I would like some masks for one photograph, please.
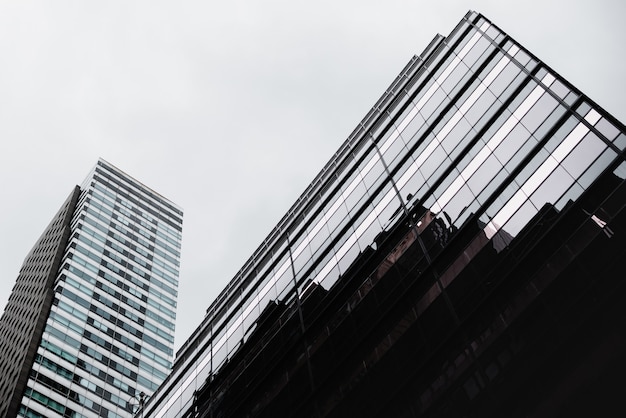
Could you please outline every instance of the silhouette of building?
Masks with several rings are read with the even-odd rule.
[[[412,58],[381,98],[209,308],[202,323],[178,352],[172,373],[146,405],[142,414],[152,418],[204,417],[487,416],[596,416],[619,409],[626,390],[620,379],[626,372],[626,290],[624,286],[626,175],[624,126],[483,16],[470,11],[448,37],[436,36],[421,55]]]
[[[81,187],[76,186],[26,258],[0,321],[0,417],[130,417],[141,399],[140,393],[151,394],[168,375],[173,357],[174,329],[182,223],[181,209],[105,161],[100,159]]]

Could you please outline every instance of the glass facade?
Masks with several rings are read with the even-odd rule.
[[[276,304],[294,307],[293,316],[299,316],[303,335],[308,331],[301,308],[321,290],[335,293],[355,268],[370,269],[361,273],[362,282],[348,298],[355,307],[408,246],[419,243],[420,251],[410,262],[421,292],[414,309],[420,315],[441,299],[457,275],[486,245],[502,252],[547,205],[561,212],[578,199],[603,173],[617,169],[624,160],[625,135],[622,125],[480,14],[470,11],[448,37],[437,36],[420,56],[412,59],[361,123],[207,311],[204,321],[178,353],[173,371],[145,408],[145,416],[175,418],[198,412],[197,395],[218,378],[262,326],[265,317]],[[366,267],[366,255],[386,247],[401,225],[412,231],[373,268]],[[465,242],[459,256],[443,262],[441,253],[454,242]],[[418,273],[432,270],[434,259],[443,267],[429,275]],[[304,357],[313,355],[315,344],[310,341]],[[271,333],[278,334],[283,322],[273,323]]]
[[[169,373],[173,356],[174,332],[182,227],[182,211],[178,207],[101,159],[83,184],[69,223],[69,233],[53,283],[53,298],[33,360],[17,416],[32,417],[130,417],[142,394],[150,396]]]

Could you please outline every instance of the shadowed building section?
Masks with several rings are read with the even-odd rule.
[[[0,322],[0,362],[0,416],[16,416],[35,356],[54,297],[54,284],[70,234],[70,223],[80,192],[78,185],[73,191],[46,229],[24,261]]]

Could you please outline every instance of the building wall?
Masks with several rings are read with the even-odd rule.
[[[130,417],[142,396],[150,396],[169,373],[173,357],[174,331],[182,225],[182,211],[167,200],[101,159],[82,185],[75,209],[70,212],[69,229],[58,265],[51,270],[53,283],[48,286],[53,297],[36,345],[31,367],[24,368],[28,382],[18,398],[19,417]]]
[[[209,309],[204,321],[179,352],[172,374],[146,406],[146,417],[181,417],[193,412],[203,416],[271,415],[275,412],[322,416],[342,410],[352,392],[351,382],[367,371],[356,366],[387,351],[420,316],[430,332],[457,329],[462,316],[449,289],[465,281],[455,279],[471,265],[485,259],[485,251],[496,257],[522,242],[528,229],[549,212],[565,216],[604,173],[624,179],[623,151],[626,144],[624,126],[481,15],[470,11],[448,37],[437,36],[420,56],[411,60],[370,112]],[[386,289],[400,284],[412,290],[402,308]],[[586,208],[585,222],[593,222],[601,233],[607,219],[593,207]],[[328,343],[344,335],[352,352]],[[402,267],[401,281],[384,280]],[[360,346],[349,345],[368,338],[381,338]],[[369,321],[356,320],[354,311],[366,316]],[[386,326],[371,334],[379,320]],[[411,320],[401,320],[405,307]],[[398,309],[400,317],[384,315]],[[350,324],[361,324],[356,332]]]
[[[25,259],[0,321],[0,384],[0,416],[16,416],[21,399],[21,395],[26,384],[47,316],[53,300],[53,285],[70,233],[69,225],[80,191],[77,186],[67,199]]]

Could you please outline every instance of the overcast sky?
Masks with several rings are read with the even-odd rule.
[[[413,55],[420,54],[437,33],[447,35],[470,9],[479,11],[620,120],[626,121],[626,67],[624,55],[626,4],[623,0],[515,1],[322,0],[312,1],[286,0],[66,2],[0,2],[0,218],[0,310],[3,310],[24,258],[75,184],[80,184],[100,156],[184,208],[185,212],[176,340],[178,348],[201,321],[206,309],[363,117]]]

